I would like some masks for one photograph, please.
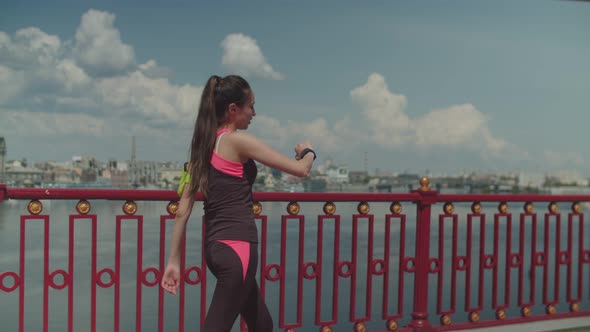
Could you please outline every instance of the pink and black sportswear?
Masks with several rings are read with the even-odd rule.
[[[208,197],[204,200],[205,222],[205,257],[208,266],[217,279],[217,283],[204,325],[203,332],[229,332],[239,314],[243,317],[251,332],[261,332],[272,331],[273,327],[272,319],[261,295],[255,278],[258,261],[258,234],[252,209],[252,186],[257,174],[257,167],[252,159],[243,164],[225,159],[217,154],[220,138],[231,130],[223,129],[217,132],[217,142],[212,155],[208,181]]]

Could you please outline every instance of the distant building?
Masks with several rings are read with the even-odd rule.
[[[180,182],[180,178],[182,174],[182,167],[175,167],[173,168],[165,168],[161,169],[158,173],[158,178],[159,186],[165,188],[176,188]]]
[[[52,177],[53,182],[63,184],[77,184],[81,182],[82,170],[78,168],[55,168],[51,171]]]
[[[518,186],[522,188],[533,188],[538,189],[542,188],[545,182],[545,175],[540,173],[521,173],[518,177]]]
[[[149,161],[137,161],[131,160],[129,166],[128,173],[130,184],[135,187],[140,185],[144,186],[150,184],[156,184],[158,180],[158,167],[157,162]]]
[[[352,183],[357,183],[366,181],[368,179],[369,175],[367,171],[350,171],[349,174],[349,181]]]
[[[127,170],[122,170],[112,169],[111,171],[110,169],[110,174],[111,186],[115,188],[127,188],[129,187],[129,183],[128,174]]]
[[[45,172],[42,170],[30,167],[26,167],[19,161],[13,161],[6,164],[5,173],[5,178],[6,182],[11,182],[15,186],[32,186],[35,184],[40,184],[44,179]]]
[[[349,183],[350,181],[348,168],[345,166],[331,166],[326,170],[326,174],[329,182],[336,183]]]

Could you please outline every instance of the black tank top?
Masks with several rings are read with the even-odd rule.
[[[210,167],[208,181],[208,196],[204,201],[204,207],[206,227],[206,243],[218,240],[239,240],[258,243],[258,234],[256,225],[254,219],[254,214],[252,208],[253,201],[252,196],[252,186],[255,180],[257,173],[257,168],[255,162],[251,159],[242,165],[242,176],[231,175],[221,170],[217,169],[213,163]],[[219,155],[211,159],[220,159]],[[235,165],[241,164],[231,162]]]

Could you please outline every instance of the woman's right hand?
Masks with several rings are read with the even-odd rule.
[[[178,264],[168,263],[162,278],[161,285],[163,289],[172,294],[175,295],[180,284],[180,268]]]
[[[311,143],[308,141],[304,141],[304,142],[297,144],[294,150],[295,150],[296,156],[295,158],[298,160],[300,159],[300,155],[303,150],[307,148],[312,149],[313,149]]]

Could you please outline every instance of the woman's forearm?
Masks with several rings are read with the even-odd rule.
[[[188,218],[180,218],[177,216],[174,223],[173,228],[170,250],[168,261],[168,263],[176,264],[180,264],[180,258],[182,239],[184,238],[186,227],[186,222]]]
[[[190,186],[186,185],[183,190],[181,199],[180,199],[174,222],[168,262],[178,264],[180,263],[180,257],[182,241],[185,235],[186,225],[191,214],[194,201],[194,197],[190,193]]]

